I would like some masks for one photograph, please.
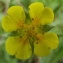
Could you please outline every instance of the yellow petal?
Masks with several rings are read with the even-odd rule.
[[[53,49],[56,49],[57,48],[59,43],[58,36],[54,33],[45,33],[43,39],[44,43],[49,47]]]
[[[45,7],[42,13],[42,18],[41,16],[40,22],[42,25],[49,24],[53,21],[54,17],[54,14],[51,8]]]
[[[5,16],[3,19],[2,23],[2,27],[6,32],[10,32],[15,31],[20,28],[18,23],[12,18],[8,16]]]
[[[54,14],[52,10],[53,9],[47,8],[49,7],[44,7],[42,3],[38,2],[34,3],[33,3],[28,7],[30,8],[29,13],[32,20],[32,22],[34,25],[38,25],[42,24],[43,25],[48,24],[52,22],[54,18]]]
[[[38,39],[34,44],[34,54],[41,57],[42,56],[46,56],[50,54],[50,49],[43,41],[43,37],[40,35],[42,34],[38,35],[37,39]]]
[[[9,8],[7,12],[7,16],[4,17],[2,21],[2,26],[5,31],[8,32],[16,31],[16,30],[21,28],[25,20],[25,14],[23,8],[20,6],[13,6]]]
[[[7,12],[7,14],[21,23],[24,21],[25,21],[25,13],[23,7],[19,6],[13,6],[9,8]]]
[[[23,45],[22,43],[18,50],[15,56],[17,57],[15,58],[22,59],[29,59],[31,56],[32,52],[31,47],[28,41],[26,41]]]
[[[5,47],[6,47],[6,51],[11,55],[15,55],[18,49],[20,44],[19,39],[18,37],[9,37],[6,42]]]
[[[26,36],[23,36],[23,38],[19,37],[9,37],[6,42],[6,46],[5,44],[7,52],[11,55],[15,55],[17,57],[15,58],[22,59],[27,59],[31,57],[32,52],[31,47],[28,41],[27,40]]]
[[[35,25],[39,23],[39,20],[41,16],[42,12],[44,9],[44,8],[43,4],[39,2],[34,2],[36,3],[32,3],[29,7],[30,10],[29,11],[30,16],[33,21],[33,25],[34,23]]]

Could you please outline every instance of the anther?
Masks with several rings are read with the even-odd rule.
[[[25,30],[25,32],[26,32],[26,31]]]
[[[34,20],[34,18],[31,19]]]
[[[39,40],[39,38],[36,39]]]
[[[33,28],[34,30],[34,27]]]
[[[23,25],[22,26],[23,28]]]
[[[22,38],[22,36],[19,37]]]
[[[37,33],[36,34],[37,36]]]
[[[38,42],[35,43],[38,44]]]

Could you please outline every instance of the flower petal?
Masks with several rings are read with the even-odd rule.
[[[41,57],[42,56],[46,56],[50,54],[50,50],[43,42],[41,43],[35,44],[34,47],[34,54]]]
[[[44,9],[44,8],[43,4],[39,2],[34,2],[36,3],[32,3],[29,7],[30,10],[29,11],[30,16],[33,21],[33,25],[34,23],[35,25],[39,23],[39,20],[41,16],[42,12]]]
[[[41,38],[44,38],[40,36],[42,35],[38,35],[38,39],[34,44],[34,51],[35,55],[42,57],[40,56],[46,56],[50,54],[50,48],[48,47],[47,46],[42,40],[44,40]]]
[[[26,41],[23,45],[22,43],[18,50],[15,56],[17,57],[15,58],[22,59],[29,59],[30,58],[32,54],[32,50],[30,45],[28,41]]]
[[[47,8],[49,7],[44,7],[42,3],[38,2],[34,3],[33,3],[28,7],[30,8],[29,13],[32,20],[32,22],[34,25],[38,25],[42,24],[43,25],[48,24],[52,22],[54,18],[54,14],[52,10],[53,9]]]
[[[57,48],[59,43],[58,36],[54,33],[45,33],[43,39],[44,43],[49,47],[53,49],[56,49]]]
[[[20,44],[19,39],[18,37],[9,37],[7,40],[5,45],[6,49],[7,52],[12,55],[16,55],[15,54]]]
[[[31,57],[32,52],[31,47],[29,43],[26,39],[26,36],[22,38],[20,37],[9,37],[6,42],[6,46],[5,44],[7,52],[11,55],[15,55],[17,57],[15,58],[22,59],[27,59]]]
[[[21,21],[25,21],[25,15],[23,7],[19,6],[13,6],[9,8],[7,12],[7,14],[15,19],[21,23],[23,22]]]
[[[3,18],[2,25],[3,28],[6,32],[10,32],[15,31],[20,28],[18,23],[12,18],[8,16],[6,16]]]
[[[54,17],[54,14],[51,8],[45,7],[42,13],[42,16],[40,21],[42,25],[49,24],[53,21]]]
[[[2,26],[5,31],[8,32],[16,31],[16,30],[21,28],[25,20],[25,14],[23,8],[20,6],[13,6],[9,8],[7,12],[7,16],[4,17],[2,22]]]

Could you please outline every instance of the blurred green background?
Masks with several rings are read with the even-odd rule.
[[[53,25],[55,27],[50,30],[51,31],[52,31],[56,33],[58,35],[59,39],[59,45],[57,49],[53,50],[49,56],[40,58],[39,59],[40,62],[36,62],[38,61],[35,59],[34,59],[31,61],[26,60],[25,63],[59,63],[63,63],[63,0],[0,0],[0,63],[24,63],[24,61],[16,59],[15,57],[11,56],[6,52],[5,47],[5,42],[7,38],[7,33],[5,33],[1,26],[2,17],[6,14],[7,9],[11,6],[16,5],[20,5],[24,6],[25,9],[28,9],[29,4],[33,2],[42,2],[44,5],[45,6],[52,8],[55,14],[55,18],[53,23],[50,25]]]

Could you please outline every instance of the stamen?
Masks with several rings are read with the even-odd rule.
[[[37,33],[36,34],[37,36]]]
[[[33,28],[34,30],[34,27]]]
[[[38,44],[38,42],[35,43]]]
[[[22,26],[23,28],[23,25]]]
[[[25,30],[25,32],[26,32],[26,31]]]
[[[22,36],[19,37],[22,38]]]
[[[34,20],[34,18],[31,19]]]
[[[39,40],[39,38],[36,39]]]

